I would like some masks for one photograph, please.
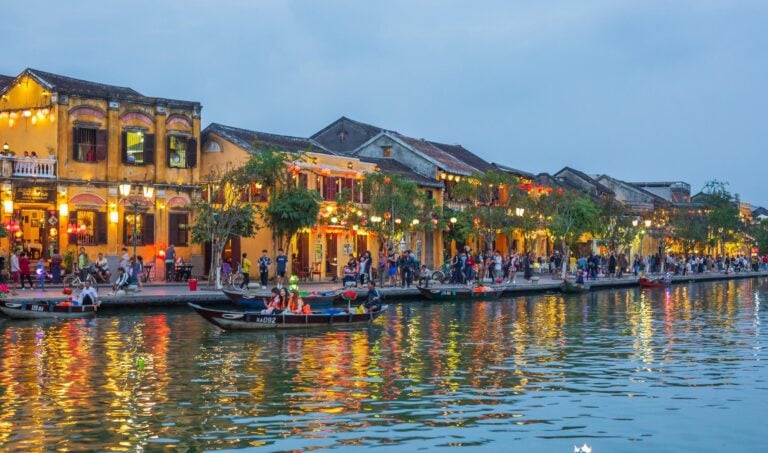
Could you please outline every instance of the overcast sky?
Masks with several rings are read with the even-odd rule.
[[[533,172],[554,172],[567,165],[591,173],[604,173],[628,181],[681,180],[691,183],[694,193],[710,178],[730,181],[730,190],[756,205],[768,206],[766,140],[768,133],[768,5],[766,1],[653,0],[471,1],[363,0],[315,1],[251,0],[81,1],[42,0],[4,4],[0,73],[14,76],[28,66],[93,81],[129,86],[146,95],[201,101],[204,125],[215,122],[267,132],[307,137],[342,115],[420,138],[464,145],[486,159]]]

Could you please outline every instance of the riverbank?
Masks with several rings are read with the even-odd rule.
[[[125,295],[110,295],[107,286],[99,288],[103,308],[118,308],[172,306],[185,306],[188,302],[211,305],[230,305],[229,299],[219,290],[200,286],[197,291],[190,291],[188,285],[158,283],[144,286],[142,291]],[[540,275],[538,280],[526,281],[520,277],[514,285],[506,285],[503,297],[519,295],[560,291],[560,280],[552,278],[548,275]],[[764,277],[768,276],[768,271],[723,274],[717,273],[694,274],[682,276],[673,276],[672,285],[700,282]],[[64,300],[67,296],[62,294],[62,287],[54,287],[41,291],[18,291],[18,295],[9,295],[8,298],[17,302],[54,301]],[[601,278],[592,281],[591,286],[593,291],[615,288],[638,286],[638,278],[630,274],[619,279]],[[385,286],[380,289],[387,300],[424,300],[415,286],[407,288]],[[302,291],[327,291],[340,288],[337,282],[301,282],[300,287]],[[361,296],[366,293],[366,289],[355,289]],[[267,296],[268,292],[256,289],[257,293]],[[452,287],[449,285],[432,285],[432,287]]]

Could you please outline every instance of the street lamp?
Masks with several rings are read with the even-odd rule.
[[[646,228],[650,228],[652,224],[652,220],[648,219],[647,218],[644,222]]]
[[[525,209],[523,208],[519,208],[519,207],[515,209],[515,212],[518,217],[522,217],[524,215],[525,211]]]
[[[140,206],[144,206],[147,201],[151,200],[153,196],[154,188],[150,186],[144,186],[142,192],[140,193],[133,194],[133,187],[129,182],[125,181],[119,185],[119,193],[133,208],[133,256],[137,256],[137,227],[138,209]]]

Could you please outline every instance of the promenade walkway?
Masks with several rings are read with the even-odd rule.
[[[142,291],[118,296],[110,295],[110,288],[105,285],[99,288],[99,292],[103,308],[162,306],[182,306],[190,302],[197,303],[229,305],[229,301],[221,291],[206,287],[203,281],[196,291],[190,291],[188,285],[159,283],[145,285]],[[504,295],[506,297],[521,294],[552,292],[559,290],[560,280],[545,274],[539,276],[539,281],[527,281],[519,277],[514,285],[507,285]],[[673,276],[673,284],[682,284],[692,282],[763,277],[768,277],[767,271],[724,274],[718,273],[692,274],[684,276]],[[62,293],[62,286],[48,288],[44,291],[18,291],[16,295],[9,295],[8,298],[17,302],[48,301],[60,301],[67,298]],[[591,282],[592,291],[611,288],[638,286],[637,277],[626,275],[620,279],[600,278]],[[381,291],[387,300],[421,300],[422,298],[415,286],[409,288],[391,287],[384,286]],[[339,288],[339,282],[301,282],[300,287],[301,291],[327,291]],[[267,296],[269,292],[253,287],[251,291]],[[430,287],[454,287],[457,285],[430,285]],[[358,293],[365,295],[366,289],[357,289]]]

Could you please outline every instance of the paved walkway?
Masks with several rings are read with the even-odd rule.
[[[224,293],[199,283],[197,291],[190,291],[187,284],[173,284],[157,283],[145,285],[142,291],[118,296],[110,295],[110,287],[104,286],[99,288],[103,307],[180,306],[190,302],[212,304],[230,304]],[[517,280],[515,285],[507,285],[504,295],[509,295],[558,291],[561,280],[545,274],[541,276],[538,281],[526,281],[521,278]],[[760,272],[745,272],[729,274],[707,273],[673,277],[673,284],[678,284],[691,282],[760,277],[768,276],[768,271]],[[9,299],[20,302],[45,301],[59,301],[67,298],[62,293],[62,286],[42,290],[18,291],[16,295],[9,295]],[[602,289],[633,286],[637,286],[637,278],[631,274],[619,279],[600,278],[592,281],[592,289]],[[387,299],[402,299],[415,300],[422,298],[415,286],[407,288],[385,286],[381,289]],[[326,291],[339,288],[339,282],[301,282],[300,287],[301,291]],[[253,287],[252,291],[266,296],[269,292]],[[456,285],[430,285],[434,287],[456,287]],[[356,289],[361,293],[365,293],[366,289]]]

